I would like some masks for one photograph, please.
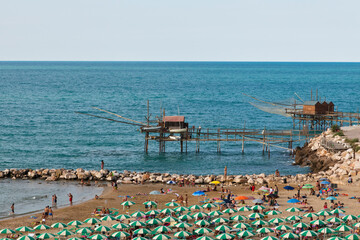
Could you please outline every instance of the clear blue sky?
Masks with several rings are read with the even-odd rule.
[[[153,61],[303,61],[360,61],[360,0],[189,0],[0,0],[0,60],[66,60]]]

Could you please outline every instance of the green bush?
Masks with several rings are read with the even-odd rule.
[[[346,143],[353,144],[359,141],[359,139],[358,138],[350,139],[346,138],[345,141]]]
[[[334,125],[332,125],[331,128],[332,132],[336,132],[340,131],[340,127],[336,124]]]
[[[340,130],[334,134],[333,133],[334,138],[336,136],[344,136],[344,135],[343,131]]]

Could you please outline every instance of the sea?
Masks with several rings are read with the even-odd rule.
[[[360,63],[312,63],[290,62],[0,62],[0,169],[15,168],[37,168],[99,169],[101,159],[107,169],[121,171],[125,170],[195,174],[222,174],[226,165],[229,174],[272,173],[277,169],[283,174],[307,173],[309,169],[292,165],[293,159],[285,149],[272,148],[270,158],[262,153],[262,145],[257,143],[246,143],[244,155],[241,151],[241,142],[222,142],[221,153],[217,153],[217,143],[201,143],[200,152],[195,153],[195,143],[188,143],[188,153],[180,153],[179,142],[166,143],[166,152],[159,154],[158,142],[150,141],[148,154],[144,153],[144,134],[139,131],[140,127],[74,113],[81,112],[122,121],[127,121],[113,115],[96,110],[92,107],[104,109],[137,121],[146,122],[147,100],[149,100],[152,120],[165,109],[165,115],[184,115],[190,127],[213,128],[237,128],[274,129],[292,129],[292,118],[262,111],[253,105],[260,103],[247,95],[269,102],[284,103],[293,103],[310,99],[311,90],[315,98],[317,89],[319,99],[333,102],[339,111],[350,111],[357,112],[360,105]]]

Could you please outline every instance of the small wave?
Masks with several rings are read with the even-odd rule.
[[[36,200],[48,198],[48,195],[36,195],[32,196],[23,198],[23,200]]]

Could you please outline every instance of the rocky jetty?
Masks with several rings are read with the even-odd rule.
[[[315,138],[311,139],[311,141],[303,147],[296,150],[295,164],[303,166],[309,166],[313,173],[321,174],[325,174],[331,181],[339,183],[346,182],[350,174],[354,181],[360,181],[360,152],[354,143],[353,139],[349,139],[342,134],[338,134],[329,129]]]

